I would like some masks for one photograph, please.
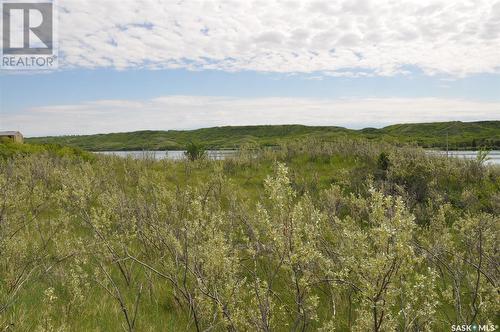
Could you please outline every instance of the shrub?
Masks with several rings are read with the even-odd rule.
[[[190,161],[194,161],[203,158],[206,154],[204,149],[202,145],[191,141],[192,142],[189,142],[186,148],[185,155]]]
[[[474,321],[497,324],[498,301],[499,203],[500,176],[497,169],[482,165],[478,174],[477,163],[428,156],[418,149],[374,144],[366,141],[338,141],[331,143],[295,143],[283,150],[255,149],[226,161],[182,162],[96,156],[90,163],[78,151],[54,146],[0,146],[11,154],[0,162],[0,327],[15,326],[16,330],[147,330],[308,331],[439,331],[449,329],[451,324],[469,324]],[[376,179],[377,161],[384,152],[390,162],[385,179]],[[314,175],[314,185],[298,185],[297,179],[307,179]]]

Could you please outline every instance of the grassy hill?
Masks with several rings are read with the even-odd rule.
[[[27,138],[28,143],[53,143],[97,151],[114,150],[170,150],[183,149],[189,141],[201,142],[208,149],[227,148],[235,148],[247,143],[256,144],[264,146],[275,145],[281,142],[303,138],[316,138],[328,141],[338,137],[356,137],[387,141],[397,143],[415,143],[424,147],[445,148],[447,141],[450,149],[473,149],[484,146],[495,149],[500,149],[500,121],[464,122],[444,122],[413,124],[400,124],[388,126],[380,129],[370,128],[355,130],[332,126],[274,125],[252,126],[231,126],[208,128],[186,131],[171,130],[167,131],[146,131],[76,136],[60,136]]]
[[[498,148],[500,144],[500,121],[464,122],[455,121],[453,122],[444,122],[413,124],[402,124],[392,125],[381,129],[377,132],[383,135],[402,139],[405,141],[413,141],[422,146],[431,147],[445,147],[447,139],[450,148],[475,148],[483,146],[495,147]]]

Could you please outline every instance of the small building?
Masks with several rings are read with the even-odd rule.
[[[0,131],[0,140],[3,138],[11,139],[14,142],[19,143],[23,143],[23,135],[18,131]]]

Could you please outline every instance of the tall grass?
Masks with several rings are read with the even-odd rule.
[[[329,143],[311,140],[284,145],[279,149],[248,147],[226,160],[160,161],[102,156],[56,153],[44,150],[5,153],[0,165],[0,329],[56,331],[223,331],[326,331],[341,330],[364,331],[448,331],[452,324],[498,324],[499,300],[498,246],[500,201],[500,170],[477,161],[463,161],[426,155],[421,149],[357,140],[340,139]]]

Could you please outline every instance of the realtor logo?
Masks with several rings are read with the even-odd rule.
[[[55,39],[54,3],[49,1],[39,2],[19,2],[11,0],[3,0],[2,6],[2,69],[50,69],[55,68],[57,58],[54,45]]]

